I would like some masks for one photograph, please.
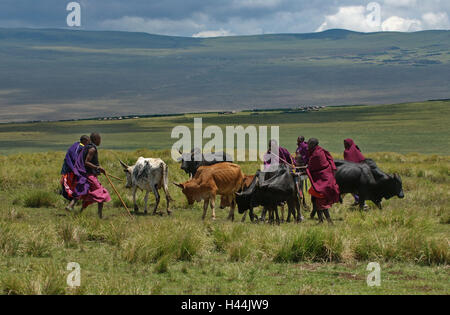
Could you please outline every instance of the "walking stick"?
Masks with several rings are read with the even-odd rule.
[[[112,175],[110,173],[109,175],[110,177],[117,180],[122,181],[124,180],[120,178]]]
[[[118,192],[111,180],[107,173],[105,171],[105,175],[113,189],[118,197],[122,203],[122,204],[127,211],[130,217],[133,218],[134,218],[131,214],[125,203]]]

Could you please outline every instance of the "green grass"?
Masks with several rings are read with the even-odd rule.
[[[19,154],[1,157],[0,183],[0,292],[4,294],[449,294],[449,215],[450,161],[449,156],[388,153],[369,153],[387,173],[397,172],[402,176],[406,198],[385,201],[382,212],[369,202],[370,210],[361,212],[351,208],[352,197],[348,196],[342,205],[333,206],[331,214],[336,226],[317,226],[315,221],[307,220],[299,225],[292,223],[277,226],[226,221],[228,210],[217,209],[217,221],[211,221],[209,211],[205,222],[201,222],[202,204],[187,207],[184,195],[172,184],[169,191],[174,198],[173,216],[138,216],[131,221],[119,205],[112,202],[105,205],[103,221],[97,218],[93,205],[79,217],[63,211],[65,203],[57,193],[62,152],[47,153]],[[117,158],[130,162],[140,156],[159,156],[168,162],[170,182],[186,179],[178,164],[170,160],[168,151],[153,151],[141,150],[128,152],[100,150],[101,162],[113,175],[123,177]],[[67,263],[74,261],[81,265],[81,288],[71,289],[65,285]],[[373,288],[366,286],[367,264],[373,260],[381,264],[381,287]],[[26,202],[29,195],[36,191],[47,192],[55,202],[49,206],[30,208]],[[252,173],[258,165],[254,163],[241,163],[245,173]],[[130,193],[117,181],[117,187],[123,196],[130,199]],[[105,179],[101,180],[111,192],[111,188]],[[140,192],[138,202],[142,206],[143,196]],[[164,209],[164,199],[159,206]],[[155,203],[152,195],[149,203]]]
[[[140,149],[163,150],[171,148],[175,140],[170,138],[172,128],[178,125],[185,125],[193,129],[193,117],[203,117],[203,127],[218,125],[224,130],[226,125],[257,125],[280,125],[280,143],[292,152],[296,149],[296,136],[317,137],[323,146],[333,152],[343,152],[343,139],[351,136],[364,152],[385,152],[408,153],[416,152],[429,154],[450,155],[450,138],[449,133],[450,101],[437,101],[388,105],[337,107],[329,107],[318,112],[302,113],[288,113],[280,111],[262,112],[243,112],[233,115],[205,114],[190,114],[171,117],[162,117],[115,121],[99,121],[91,120],[83,121],[0,125],[0,154],[9,154],[31,152],[64,151],[83,134],[98,131],[103,135],[102,148],[118,150],[133,150]],[[39,168],[31,168],[29,176],[45,176]],[[0,181],[6,181],[0,177]]]

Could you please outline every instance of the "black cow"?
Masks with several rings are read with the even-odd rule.
[[[395,196],[400,198],[404,198],[401,179],[398,174],[390,175],[385,173],[379,169],[374,161],[370,159],[367,159],[360,163],[356,163],[340,160],[335,160],[337,170],[335,174],[336,181],[339,186],[341,195],[347,193],[358,194],[359,198],[359,206],[362,210],[366,200],[370,200],[381,209],[381,202],[383,198],[389,199]]]
[[[194,177],[197,171],[200,166],[207,166],[212,165],[223,162],[233,162],[232,157],[223,152],[203,154],[199,153],[198,149],[192,149],[190,153],[183,153],[180,151],[181,156],[178,160],[181,164],[181,169],[183,170],[192,177]],[[201,154],[201,160],[196,162],[195,157],[196,153]]]
[[[259,206],[263,206],[264,210],[269,210],[269,222],[273,222],[275,213],[277,222],[278,224],[280,222],[277,207],[285,201],[288,205],[288,223],[290,220],[291,213],[299,223],[302,219],[300,211],[300,206],[294,176],[286,166],[280,166],[275,172],[264,172],[258,171],[255,176],[250,186],[242,192],[236,194],[236,202],[238,206],[238,210],[241,214],[248,210],[250,214],[250,218],[253,222],[254,217],[253,208]],[[295,211],[297,208],[297,214]]]

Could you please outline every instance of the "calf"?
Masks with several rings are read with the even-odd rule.
[[[197,171],[200,166],[208,166],[224,162],[233,162],[232,157],[223,152],[212,153],[202,154],[198,149],[194,149],[189,153],[182,153],[180,150],[179,152],[181,156],[178,160],[181,164],[181,169],[187,173],[191,178],[195,175]],[[195,160],[197,154],[199,156],[199,160]]]
[[[288,221],[290,220],[290,216],[292,213],[299,223],[302,219],[300,211],[300,205],[297,193],[297,189],[293,175],[286,166],[280,166],[280,168],[274,172],[257,172],[250,186],[242,192],[237,194],[236,200],[239,213],[243,213],[250,209],[250,218],[253,222],[254,217],[253,208],[257,206],[263,206],[264,210],[269,210],[269,221],[273,222],[275,213],[277,222],[278,224],[280,222],[278,214],[277,206],[284,202],[288,203]],[[297,209],[297,214],[295,214],[295,209]]]
[[[244,175],[243,183],[242,183],[241,187],[238,192],[246,191],[253,181],[255,175]],[[220,208],[223,209],[226,207],[231,206],[233,201],[232,197],[228,196],[222,196],[221,199]],[[245,211],[243,216],[242,217],[241,222],[245,221],[247,215],[247,211]]]
[[[155,194],[156,202],[153,213],[155,214],[160,201],[159,189],[163,188],[165,194],[167,206],[167,212],[169,216],[171,212],[169,204],[172,199],[170,196],[168,189],[168,168],[164,161],[158,158],[147,158],[139,157],[135,165],[131,166],[126,165],[124,162],[120,161],[127,178],[126,188],[132,188],[133,196],[134,209],[136,213],[140,210],[139,209],[136,203],[136,192],[138,188],[146,191],[145,198],[145,206],[144,213],[147,213],[147,207],[148,197],[150,190]]]
[[[189,205],[192,205],[195,201],[199,202],[204,199],[204,203],[202,219],[205,219],[208,206],[209,204],[212,209],[212,218],[215,219],[215,201],[216,195],[221,195],[227,200],[231,200],[230,204],[231,208],[228,218],[234,220],[235,197],[235,193],[241,188],[244,176],[239,165],[227,162],[216,164],[209,166],[203,166],[199,167],[194,177],[188,181],[180,184],[174,183],[177,187],[181,188],[188,201]]]

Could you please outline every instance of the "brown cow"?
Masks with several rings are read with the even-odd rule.
[[[204,199],[204,203],[202,219],[205,219],[208,206],[209,204],[212,209],[212,218],[215,219],[215,201],[216,195],[221,195],[227,200],[231,200],[230,204],[231,208],[228,218],[234,221],[235,197],[235,193],[240,190],[244,177],[244,176],[239,165],[227,162],[207,166],[203,166],[199,167],[194,177],[185,183],[179,184],[173,183],[177,186],[181,188],[188,201],[189,205],[192,205],[195,201],[199,202]]]

